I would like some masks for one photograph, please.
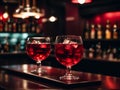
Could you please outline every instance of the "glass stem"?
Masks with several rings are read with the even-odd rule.
[[[67,67],[66,74],[66,76],[71,76],[72,75],[71,72],[71,67]]]
[[[37,71],[36,69],[37,73],[41,73],[42,69],[41,68],[41,61],[37,62]]]

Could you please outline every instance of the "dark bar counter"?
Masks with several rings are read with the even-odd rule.
[[[77,73],[80,77],[80,79],[88,79],[88,81],[92,81],[96,80],[96,82],[89,83],[85,84],[78,84],[74,86],[67,85],[64,83],[59,82],[58,77],[59,76],[64,75],[65,71],[65,67],[60,64],[55,58],[54,55],[50,55],[47,59],[42,62],[42,63],[44,67],[47,71],[47,77],[50,76],[50,78],[46,78],[30,74],[30,67],[35,65],[35,62],[31,59],[29,58],[25,52],[19,53],[12,53],[0,54],[0,90],[29,90],[48,89],[69,89],[91,90],[100,90],[116,89],[120,89],[120,73],[119,69],[120,65],[119,66],[120,62],[116,62],[101,60],[102,61],[94,60],[95,59],[90,60],[86,58],[83,58],[83,60],[72,68],[73,72]],[[51,75],[52,77],[57,76],[57,82],[55,77],[55,82],[52,78],[52,82],[51,79]],[[25,68],[23,67],[27,67],[27,69]],[[28,73],[25,73],[26,71]],[[24,70],[25,72],[23,72]]]
[[[88,73],[82,72],[72,71],[73,74],[78,75],[79,75],[80,79],[80,80],[76,82],[78,83],[74,83],[74,81],[60,81],[58,77],[65,74],[65,69],[56,68],[49,66],[43,66],[43,69],[47,70],[46,74],[45,74],[41,76],[30,73],[30,70],[36,65],[28,64],[25,64],[21,65],[11,65],[1,66],[0,69],[0,88],[4,90],[30,90],[47,89],[70,89],[75,90],[73,89],[88,90],[112,90],[120,89],[120,79],[119,77],[115,77],[106,75],[98,74]]]
[[[83,58],[78,64],[72,67],[73,70],[87,72],[96,73],[106,75],[115,76],[120,77],[120,70],[119,72],[120,65],[120,61],[115,61],[101,60],[97,60],[94,58],[91,59],[87,58]],[[36,64],[35,61],[34,61],[29,57],[28,56],[25,52],[18,52],[16,53],[8,53],[0,54],[0,66],[3,65],[14,65],[19,64],[17,65],[24,64]],[[46,66],[50,66],[54,67],[61,68],[65,69],[65,67],[58,62],[53,54],[51,54],[47,59],[42,62],[42,64]]]

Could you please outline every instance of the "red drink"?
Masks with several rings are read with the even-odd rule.
[[[83,51],[84,51],[83,45],[79,44],[55,44],[55,50],[56,58],[59,62],[65,66],[70,67],[78,63],[81,59],[83,55]]]
[[[49,56],[50,52],[50,44],[27,44],[26,49],[28,55],[34,60],[38,62],[44,60]]]

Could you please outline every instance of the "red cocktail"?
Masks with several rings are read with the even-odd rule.
[[[44,60],[49,56],[50,52],[50,44],[27,44],[26,49],[27,53],[31,58],[37,62]]]
[[[41,75],[43,70],[41,68],[41,61],[45,60],[48,56],[49,56],[51,47],[50,44],[50,37],[30,37],[27,39],[26,46],[26,51],[29,57],[32,58],[35,62],[36,60],[37,65],[37,69],[31,72],[33,72],[33,73]]]
[[[56,55],[56,59],[62,64],[67,67],[70,67],[77,64],[81,59],[83,55],[83,50],[84,52],[83,47],[83,45],[79,44],[56,44],[55,46],[55,50],[56,54],[55,52]]]
[[[80,78],[77,76],[72,75],[71,71],[71,67],[75,65],[80,62],[83,56],[84,50],[83,44],[81,36],[69,35],[65,35],[63,36],[57,36],[55,42],[55,54],[56,58],[62,65],[66,66],[67,70],[66,69],[66,73],[65,75],[60,77],[61,80],[76,80]]]

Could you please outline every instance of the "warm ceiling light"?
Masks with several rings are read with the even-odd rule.
[[[35,18],[39,18],[44,15],[40,13],[40,9],[36,7],[36,1],[35,0],[33,0],[33,2],[32,1],[33,4],[32,7],[30,7],[30,1],[29,0],[25,0],[26,1],[26,3],[24,2],[24,0],[22,1],[22,4],[20,4],[20,6],[18,7],[18,9],[16,9],[15,13],[13,14],[13,17],[17,17],[17,18],[28,18],[28,17],[35,17]],[[26,4],[24,5],[24,4]]]
[[[51,16],[48,20],[51,22],[54,22],[58,19],[54,16]]]
[[[85,3],[85,0],[78,0],[78,3],[83,4]]]

